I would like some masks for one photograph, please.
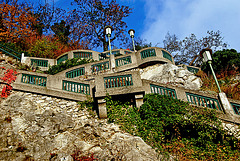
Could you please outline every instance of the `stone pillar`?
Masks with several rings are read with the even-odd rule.
[[[107,118],[107,112],[106,105],[106,101],[103,99],[98,99],[98,105],[99,117],[100,119]]]
[[[69,51],[71,52],[68,52],[68,59],[73,59],[74,57],[73,51]]]
[[[223,109],[226,113],[227,114],[231,114],[229,115],[234,114],[235,114],[231,105],[227,98],[226,94],[223,92],[221,93],[218,94],[218,95],[220,102],[222,105]]]
[[[137,94],[136,96],[135,94],[136,107],[139,108],[140,108],[140,107],[143,103],[143,94]]]
[[[112,72],[115,72],[115,66],[116,68],[115,62],[115,58],[113,54],[111,55],[110,56],[110,67]]]
[[[25,58],[24,53],[22,53],[21,57],[21,61],[22,65],[24,63],[26,63],[26,56]]]
[[[183,101],[188,102],[185,90],[184,89],[176,88],[175,87],[176,95],[177,95],[177,99],[179,99]]]

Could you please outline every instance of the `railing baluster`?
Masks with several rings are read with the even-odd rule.
[[[161,95],[167,95],[173,98],[177,98],[177,96],[175,90],[176,89],[172,89],[156,85],[150,84],[151,92],[152,93],[157,93]]]
[[[64,90],[72,92],[79,93],[83,94],[90,95],[90,86],[87,84],[80,83],[68,81],[63,80],[63,86],[62,90]]]
[[[132,80],[132,75],[124,75],[122,76],[105,77],[104,80],[104,87],[107,88],[111,88],[120,87],[129,86],[133,85]]]
[[[190,93],[186,93],[187,98],[190,98],[191,100],[188,99],[188,101],[199,106],[209,107],[209,108],[221,110],[220,104],[219,103],[217,99],[208,97],[195,94]],[[194,98],[194,100],[191,99]],[[197,99],[198,101],[195,100]]]
[[[36,85],[41,86],[46,86],[46,84],[40,84],[40,81],[43,80],[46,82],[47,80],[47,78],[45,77],[33,75],[25,74],[23,73],[22,75],[21,82],[24,83]]]

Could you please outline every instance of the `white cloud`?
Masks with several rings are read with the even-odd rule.
[[[146,31],[142,34],[142,38],[146,38],[149,42],[153,42],[153,44],[160,42],[162,47],[162,41],[168,31],[172,34],[176,34],[181,39],[188,36],[192,33],[199,37],[205,36],[208,30],[221,31],[225,41],[230,45],[230,48],[234,48],[240,51],[240,32],[239,28],[240,24],[240,9],[239,11],[240,4],[240,0],[146,0],[145,5],[145,9],[146,15],[144,31]]]

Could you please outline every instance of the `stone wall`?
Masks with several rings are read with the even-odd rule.
[[[1,101],[0,108],[0,160],[9,161],[21,161],[29,159],[34,159],[35,161],[50,160],[59,160],[72,161],[71,153],[72,155],[76,149],[80,151],[82,155],[94,154],[94,157],[100,160],[119,160],[139,161],[143,160],[146,161],[159,160],[163,157],[157,153],[139,137],[133,136],[120,130],[118,125],[112,124],[108,124],[106,119],[98,119],[98,117],[90,114],[85,108],[81,109],[79,104],[73,101],[69,101],[35,94],[20,92],[15,92],[8,98]]]

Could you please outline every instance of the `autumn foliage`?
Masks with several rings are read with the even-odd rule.
[[[12,89],[11,83],[12,83],[16,80],[17,74],[17,72],[16,71],[12,69],[7,69],[7,71],[5,67],[1,67],[2,70],[6,70],[6,72],[4,72],[4,76],[0,78],[1,79],[3,84],[5,84],[3,88],[1,93],[1,97],[5,97],[5,98],[9,96]]]
[[[56,28],[56,22],[54,28],[54,24],[52,28],[56,30],[52,31],[57,33],[53,34],[51,32],[43,34],[39,34],[37,26],[42,23],[38,19],[39,13],[35,13],[36,11],[26,3],[21,4],[16,0],[10,3],[0,3],[0,43],[8,46],[8,44],[12,44],[16,45],[12,48],[20,48],[20,51],[26,53],[27,56],[47,58],[55,58],[60,55],[71,50],[78,49],[87,49],[89,44],[88,45],[88,41],[83,41],[69,38],[65,38],[66,41],[63,41],[61,35],[61,31],[69,30],[71,33],[69,26],[67,26],[69,28],[65,28],[66,26],[59,26]]]
[[[44,35],[42,36],[31,37],[29,40],[27,52],[29,56],[35,57],[48,58],[55,58],[64,53],[72,50],[79,49],[87,49],[87,44],[81,44],[77,42],[74,42],[72,41],[67,44],[61,42],[58,37],[55,37],[51,35],[45,36]]]
[[[28,38],[36,35],[36,33],[33,29],[32,26],[36,23],[36,19],[33,15],[30,7],[28,7],[25,5],[19,5],[15,2],[11,4],[1,3],[0,6],[0,27],[1,25],[0,32],[0,41],[9,42],[15,42],[15,43]]]

